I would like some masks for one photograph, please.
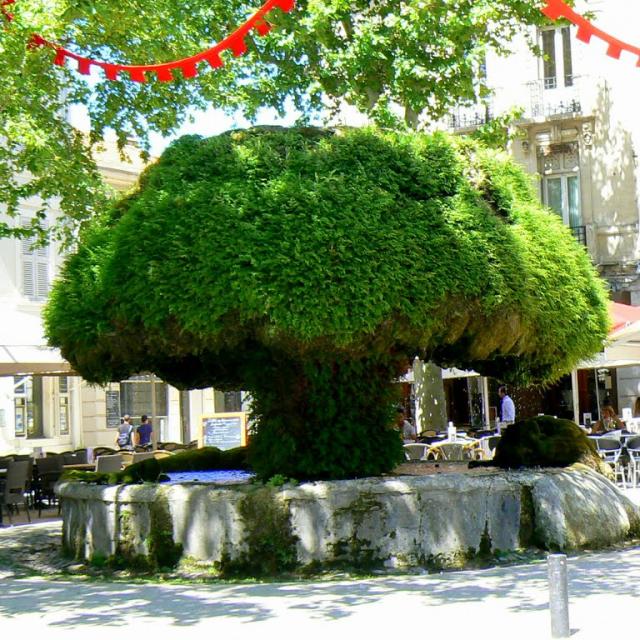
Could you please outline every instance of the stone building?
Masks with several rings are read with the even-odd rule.
[[[638,154],[640,139],[637,98],[640,94],[640,70],[636,65],[638,57],[623,51],[619,59],[607,55],[607,44],[594,36],[588,44],[577,38],[576,27],[566,22],[556,22],[543,29],[529,29],[528,37],[545,53],[544,57],[534,56],[524,36],[511,42],[512,53],[505,58],[489,52],[482,72],[493,94],[480,105],[464,106],[453,111],[448,118],[448,127],[459,133],[468,132],[495,116],[519,109],[522,113],[516,120],[509,152],[534,178],[541,200],[559,215],[588,252],[599,272],[609,285],[612,300],[640,306],[639,183]],[[580,413],[596,411],[595,390],[597,377],[600,401],[608,397],[619,410],[631,406],[640,392],[640,367],[626,367],[610,370],[579,372]],[[593,25],[630,44],[640,46],[637,30],[632,27],[640,16],[640,5],[619,0],[576,1],[576,12],[590,11]],[[564,380],[549,407],[542,403],[532,408],[547,411],[567,409],[571,395],[569,380]]]
[[[45,451],[62,451],[88,446],[113,446],[121,415],[130,414],[136,423],[142,414],[152,416],[158,440],[188,442],[197,438],[200,417],[215,412],[241,410],[240,393],[223,393],[212,390],[181,392],[148,375],[142,375],[103,387],[92,386],[76,376],[57,351],[46,347],[40,315],[52,282],[63,260],[59,246],[54,240],[46,247],[34,247],[32,241],[0,237],[0,397],[0,452],[29,452],[35,448]],[[129,161],[122,160],[113,140],[108,140],[95,158],[107,183],[119,191],[125,191],[133,186],[144,166],[133,143],[126,149]],[[23,204],[19,223],[27,223],[40,205],[35,199]],[[52,221],[60,212],[51,209],[47,215]],[[17,224],[17,220],[6,219],[9,224]]]

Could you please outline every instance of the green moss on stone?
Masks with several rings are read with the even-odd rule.
[[[297,537],[291,532],[290,515],[288,509],[278,498],[278,491],[270,487],[259,487],[247,493],[239,504],[239,513],[243,520],[245,534],[244,543],[245,551],[232,559],[228,554],[224,554],[218,566],[222,576],[271,576],[294,570],[297,566]]]

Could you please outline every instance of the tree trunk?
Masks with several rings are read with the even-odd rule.
[[[296,361],[274,357],[269,364],[263,362],[252,383],[252,417],[256,426],[251,442],[250,459],[253,468],[263,480],[276,475],[300,479],[335,479],[372,476],[391,471],[403,458],[400,434],[394,428],[394,403],[399,399],[399,387],[393,381],[404,368],[400,360],[369,358],[357,361],[337,358]]]

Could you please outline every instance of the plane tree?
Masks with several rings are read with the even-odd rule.
[[[392,469],[401,457],[400,437],[390,426],[398,387],[394,382],[415,356],[518,382],[551,382],[600,349],[608,324],[605,291],[585,252],[557,216],[540,205],[526,175],[507,156],[473,142],[436,135],[376,131],[375,129],[257,128],[230,132],[208,139],[190,135],[177,141],[142,176],[137,191],[94,219],[83,231],[77,251],[68,257],[44,314],[49,340],[88,382],[104,383],[148,371],[181,388],[245,389],[251,393],[255,431],[251,447],[253,466],[262,477],[339,478],[373,475]]]
[[[170,135],[188,118],[192,109],[214,107],[253,118],[263,108],[272,107],[282,114],[293,108],[304,118],[346,103],[384,124],[396,123],[389,105],[399,105],[409,126],[439,117],[459,100],[473,100],[484,92],[481,69],[487,47],[504,49],[516,34],[544,21],[537,2],[526,0],[382,0],[373,3],[368,0],[298,0],[291,15],[275,10],[268,16],[275,27],[267,36],[247,38],[248,53],[239,59],[223,54],[224,66],[213,71],[204,61],[196,78],[185,79],[178,70],[172,82],[161,82],[151,73],[144,83],[134,82],[123,72],[118,82],[106,81],[98,70],[89,83],[71,60],[61,67],[51,64],[55,54],[50,47],[30,47],[34,33],[91,59],[124,64],[162,63],[191,56],[222,40],[260,6],[263,0],[138,0],[129,3],[110,0],[18,0],[2,8],[14,16],[10,23],[3,19],[0,41],[0,140],[0,202],[9,218],[0,218],[0,235],[52,234],[72,242],[78,225],[103,208],[109,196],[93,161],[93,151],[110,129],[116,132],[120,146],[134,136],[144,154],[149,151],[149,131]],[[80,134],[68,121],[69,108],[76,104],[86,110],[88,134]],[[27,228],[20,225],[20,208],[25,202],[38,203],[37,214]],[[43,224],[49,208],[60,207],[62,214],[54,225]]]

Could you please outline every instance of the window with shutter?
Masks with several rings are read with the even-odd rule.
[[[42,247],[33,247],[33,240],[29,238],[25,238],[21,240],[22,256],[22,284],[23,295],[32,300],[45,300],[49,291],[49,250],[48,246]],[[22,218],[21,221],[22,226],[27,226],[31,223],[29,218]]]

